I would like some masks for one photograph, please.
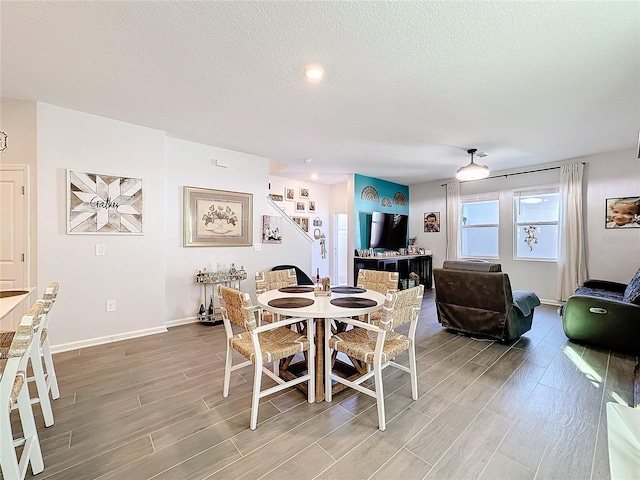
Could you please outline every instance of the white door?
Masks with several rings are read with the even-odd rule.
[[[347,252],[348,236],[348,215],[344,213],[334,215],[334,226],[333,230],[334,234],[334,239],[333,243],[334,247],[334,259],[333,277],[332,281],[334,285],[348,285],[348,256]]]
[[[0,289],[13,288],[28,288],[27,259],[27,213],[26,188],[27,166],[0,166]]]

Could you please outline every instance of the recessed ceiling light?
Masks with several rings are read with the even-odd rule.
[[[304,75],[307,80],[312,81],[317,81],[321,80],[324,74],[324,70],[321,66],[315,65],[308,65],[304,70]]]
[[[312,159],[310,158],[306,158],[304,161],[305,163],[310,164],[312,161]]]

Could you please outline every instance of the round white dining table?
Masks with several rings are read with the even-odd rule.
[[[324,401],[324,320],[329,319],[336,319],[366,315],[382,308],[386,296],[374,290],[368,290],[352,287],[334,287],[335,291],[329,296],[322,295],[316,296],[313,291],[313,287],[297,286],[267,291],[257,296],[257,302],[262,308],[275,314],[290,317],[313,318],[315,323],[315,335],[316,347],[315,352],[316,390],[315,394],[316,402]],[[296,307],[276,306],[280,303],[287,304],[287,299],[295,303],[297,299],[312,299],[313,303],[307,306]],[[335,305],[330,301],[340,299],[351,307]],[[281,374],[290,373],[281,370]],[[303,292],[297,292],[300,290],[311,290]],[[303,384],[299,385],[303,388],[307,386]],[[346,293],[337,293],[342,290]],[[338,388],[342,389],[338,383]]]

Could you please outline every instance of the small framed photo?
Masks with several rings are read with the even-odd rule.
[[[304,187],[300,187],[300,195],[299,193],[300,198],[308,199],[309,197],[309,189]]]
[[[297,201],[296,203],[296,207],[295,211],[298,212],[306,212],[306,208],[305,203],[304,201]]]
[[[311,212],[315,212],[316,210],[316,206],[315,201],[311,200],[309,200],[308,203],[308,211]]]
[[[305,232],[308,233],[309,229],[309,221],[308,217],[301,217],[295,216],[290,218]]]
[[[294,195],[294,191],[295,192],[293,188],[285,187],[284,192],[284,199],[288,201],[295,201]]]
[[[275,194],[269,194],[269,198],[273,201],[277,201],[279,202],[283,201],[283,195]]]
[[[431,233],[440,232],[440,212],[429,212],[424,214],[424,232]]]
[[[263,215],[263,224],[262,243],[267,244],[278,244],[282,243],[282,217],[278,216],[273,216]]]
[[[605,229],[632,228],[640,228],[640,195],[631,197],[613,198],[606,199],[606,210]]]

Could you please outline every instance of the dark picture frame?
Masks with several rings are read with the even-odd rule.
[[[436,233],[440,232],[440,212],[428,212],[424,214],[424,233]]]
[[[605,229],[640,228],[640,194],[635,196],[612,198],[607,198],[605,205]]]

